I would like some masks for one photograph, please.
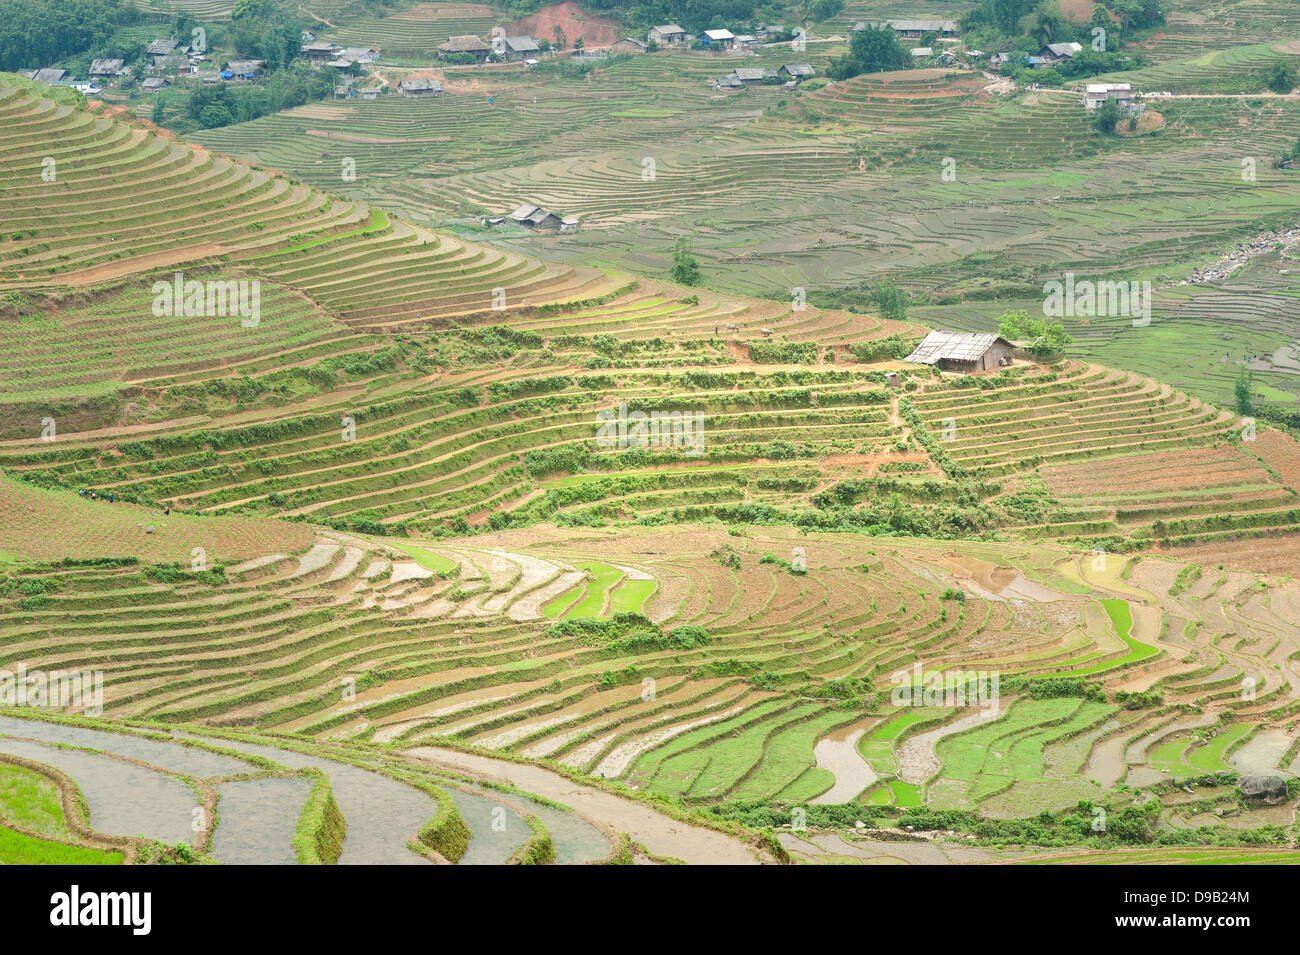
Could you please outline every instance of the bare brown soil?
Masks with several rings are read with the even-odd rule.
[[[546,7],[504,27],[507,35],[527,35],[556,42],[555,27],[562,29],[567,43],[567,48],[572,48],[575,40],[581,37],[586,49],[609,47],[623,32],[620,25],[614,21],[587,13],[576,3],[571,0]]]

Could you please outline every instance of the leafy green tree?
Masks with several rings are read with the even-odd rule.
[[[907,297],[905,292],[901,291],[888,281],[883,281],[873,287],[872,296],[880,312],[881,318],[901,322],[906,320],[906,311]]]
[[[1115,100],[1107,99],[1096,111],[1094,122],[1095,128],[1105,135],[1113,135],[1121,115],[1119,107]]]
[[[1283,60],[1277,60],[1267,71],[1265,75],[1265,85],[1273,92],[1279,94],[1288,94],[1296,87],[1296,71]]]
[[[893,29],[886,24],[879,27],[868,27],[860,31],[854,31],[850,43],[850,57],[861,66],[860,72],[867,73],[898,69],[908,65],[909,55],[899,42]]]
[[[205,128],[215,128],[232,124],[234,121],[234,117],[229,108],[219,104],[210,104],[201,108],[198,119],[200,124]]]
[[[1046,357],[1060,354],[1073,340],[1066,332],[1061,322],[1049,322],[1044,318],[1034,318],[1024,310],[1013,310],[1003,314],[999,321],[999,335],[1009,340],[1026,342],[1026,350],[1038,357]]]
[[[693,286],[699,285],[702,279],[700,267],[698,261],[692,253],[690,244],[686,237],[681,237],[675,244],[673,254],[673,265],[670,273],[674,281],[682,285]]]
[[[1253,372],[1249,369],[1243,367],[1234,385],[1234,393],[1237,413],[1242,416],[1252,416],[1254,411],[1252,387],[1253,383]]]

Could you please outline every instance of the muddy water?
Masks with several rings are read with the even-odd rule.
[[[1251,739],[1232,754],[1227,761],[1230,766],[1239,772],[1249,774],[1272,773],[1277,771],[1279,762],[1294,740],[1283,731],[1275,729],[1265,729],[1257,732]]]
[[[1014,568],[999,566],[987,561],[949,554],[945,555],[944,562],[953,569],[956,582],[978,596],[995,601],[1014,599],[1048,602],[1072,599],[1066,595],[1053,590],[1035,581],[1030,580]]]
[[[127,836],[142,835],[169,843],[190,842],[193,837],[191,826],[193,808],[197,805],[196,796],[190,788],[176,779],[107,756],[57,748],[10,738],[0,738],[0,751],[34,760],[61,770],[73,779],[83,792],[89,805],[91,827],[105,834]]]
[[[436,815],[438,802],[424,792],[376,773],[320,758],[263,745],[229,741],[216,741],[233,749],[266,757],[293,768],[314,767],[321,769],[329,776],[335,799],[346,820],[347,831],[339,864],[429,864],[427,860],[408,849],[406,844]]]
[[[527,809],[546,825],[552,836],[556,852],[556,864],[565,865],[592,862],[607,857],[614,849],[612,842],[594,826],[574,813],[530,803]]]
[[[472,834],[468,850],[458,864],[463,865],[494,865],[504,863],[532,834],[523,817],[515,810],[478,793],[467,792],[457,789],[447,789]]]
[[[1085,776],[1105,788],[1110,789],[1123,778],[1126,768],[1124,756],[1128,734],[1119,732],[1121,724],[1112,720],[1101,729],[1102,734],[1115,733],[1117,734],[1097,744],[1085,766]]]
[[[657,854],[671,856],[695,864],[754,864],[757,860],[752,852],[740,841],[722,833],[699,827],[662,815],[647,805],[577,783],[544,768],[431,747],[419,747],[405,752],[408,756],[458,772],[467,773],[512,783],[522,789],[571,806],[576,812],[617,832],[626,832]]]
[[[900,780],[913,784],[921,784],[940,770],[940,762],[935,753],[935,747],[941,739],[964,730],[983,725],[1003,714],[1010,702],[1004,698],[999,698],[997,708],[972,707],[971,712],[948,724],[909,737],[896,747]]]
[[[200,777],[223,776],[256,771],[257,767],[238,759],[179,744],[146,739],[120,733],[0,716],[0,733],[55,743],[65,743],[110,752],[144,761],[163,770],[181,772]]]
[[[869,725],[873,725],[877,720],[867,719],[836,730],[815,744],[814,753],[817,767],[830,771],[835,776],[835,782],[831,789],[809,801],[814,804],[837,804],[849,802],[877,780],[877,776],[858,751],[857,745]]]
[[[284,777],[268,777],[256,779],[221,783],[216,786],[219,796],[218,811],[219,821],[213,838],[212,853],[220,862],[228,864],[285,865],[296,864],[296,855],[291,841],[312,784],[310,780]]]

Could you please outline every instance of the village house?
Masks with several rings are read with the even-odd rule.
[[[451,37],[438,47],[438,56],[443,57],[458,54],[470,54],[474,56],[476,62],[481,62],[491,54],[492,46],[476,35],[459,35]]]
[[[127,72],[124,59],[94,59],[90,65],[89,76],[104,76],[113,77],[125,75]]]
[[[183,46],[173,39],[156,39],[146,47],[145,55],[149,62],[151,69],[157,71],[174,68],[175,64],[184,61],[190,51],[189,46]]]
[[[913,59],[927,59],[933,55],[933,49],[930,47],[918,47],[910,50],[910,54]]]
[[[750,84],[754,84],[761,83],[764,78],[764,70],[760,68],[737,68],[731,75],[743,83]]]
[[[959,31],[956,21],[937,19],[919,19],[897,18],[897,19],[881,21],[871,24],[877,28],[888,26],[902,37],[918,39],[927,33],[934,33],[940,36],[953,36]],[[854,29],[858,30],[865,29],[866,23],[857,23]]]
[[[228,61],[219,75],[222,80],[250,80],[262,75],[265,69],[265,60],[242,60]]]
[[[403,95],[416,96],[436,96],[443,92],[442,87],[433,80],[425,78],[401,80],[398,85],[399,93]]]
[[[784,64],[777,71],[778,75],[783,76],[798,81],[809,78],[815,75],[815,72],[809,63],[795,63],[793,64]]]
[[[526,204],[520,206],[508,215],[508,219],[517,225],[537,231],[564,232],[577,232],[578,221],[570,217],[563,217],[534,205]]]
[[[300,52],[314,65],[320,65],[336,58],[341,48],[336,44],[326,41],[314,41],[302,46]]]
[[[1111,83],[1107,84],[1088,84],[1085,88],[1084,102],[1085,108],[1089,111],[1095,110],[1108,99],[1115,99],[1122,110],[1129,111],[1133,106],[1131,87],[1129,83]]]
[[[494,43],[494,53],[507,61],[515,61],[535,56],[540,53],[540,46],[530,36],[516,36],[512,37],[501,37]]]
[[[50,84],[57,84],[62,82],[67,76],[67,71],[64,69],[52,68],[44,68],[33,70],[25,70],[19,71],[19,74],[27,78]]]
[[[646,52],[647,46],[646,44],[632,37],[622,37],[610,45],[610,53],[623,53],[636,54]]]
[[[378,57],[380,51],[376,48],[347,47],[336,50],[336,57],[327,64],[334,68],[345,69],[349,68],[354,64],[368,64]]]
[[[1043,46],[1036,57],[1030,59],[1036,69],[1040,69],[1049,67],[1073,57],[1082,50],[1081,44],[1074,42],[1066,43],[1053,43]]]
[[[993,369],[1011,364],[1012,356],[1015,347],[1012,343],[997,335],[934,330],[928,333],[914,351],[903,360],[935,366],[943,370],[967,373]]]
[[[707,30],[700,34],[697,38],[704,47],[710,49],[716,49],[729,50],[735,48],[736,38],[729,30],[721,29],[719,30]]]
[[[647,38],[648,42],[653,42],[661,46],[681,46],[687,42],[688,35],[683,28],[675,24],[669,24],[660,26],[655,26],[650,29]]]
[[[142,90],[146,93],[155,93],[163,88],[166,84],[166,80],[161,77],[149,77],[144,80],[142,84]]]

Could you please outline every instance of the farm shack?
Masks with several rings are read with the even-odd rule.
[[[815,71],[809,63],[794,63],[792,64],[784,64],[777,71],[778,75],[783,76],[798,81],[809,78],[815,75]]]
[[[623,37],[611,44],[610,49],[610,53],[625,53],[636,54],[646,52],[646,44],[632,37]]]
[[[677,24],[668,24],[652,27],[649,31],[646,42],[653,42],[661,46],[681,46],[687,42],[687,32]]]
[[[967,373],[993,369],[1010,364],[1015,345],[998,335],[932,330],[904,361],[935,366],[943,370]]]

